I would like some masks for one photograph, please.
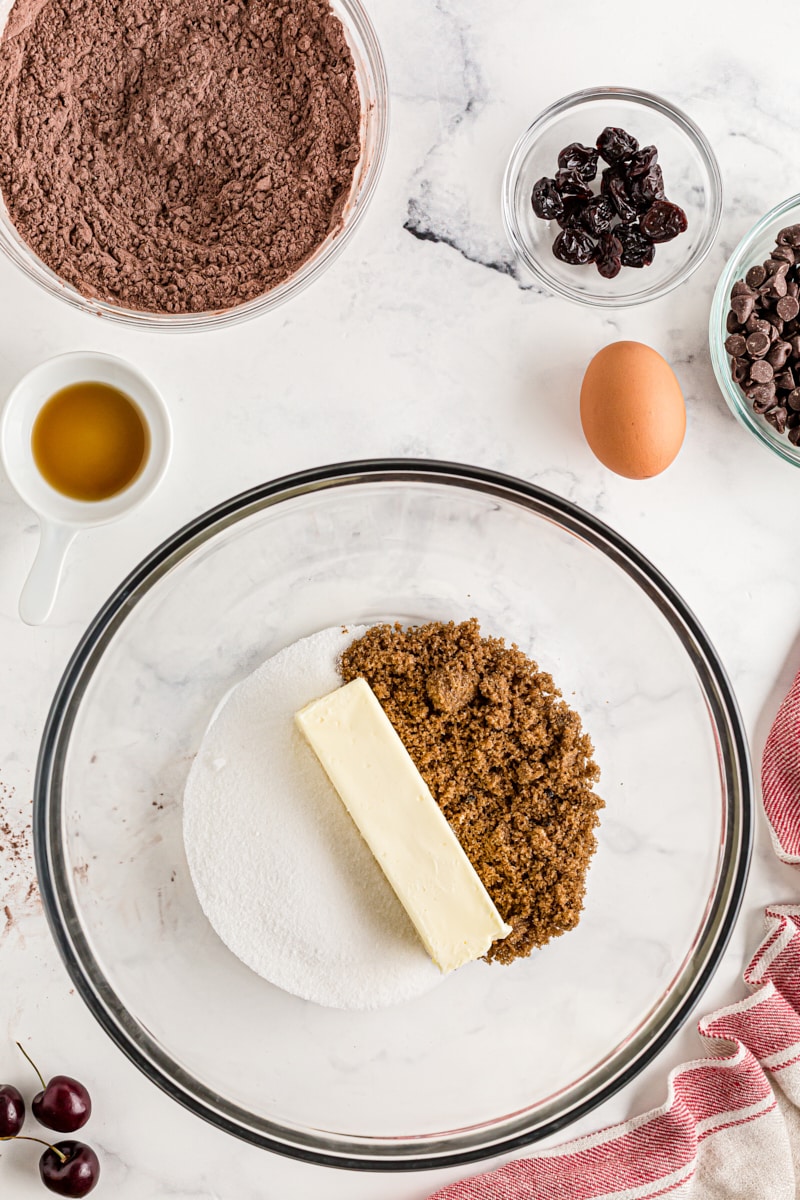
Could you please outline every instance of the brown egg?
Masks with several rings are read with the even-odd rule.
[[[673,462],[682,445],[686,424],[685,403],[676,376],[664,358],[646,344],[630,341],[619,341],[606,346],[590,362],[585,373],[580,393],[580,417],[586,440],[597,458],[615,473],[633,479],[649,478],[660,473]]]

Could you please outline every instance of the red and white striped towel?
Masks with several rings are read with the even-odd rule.
[[[632,1120],[508,1164],[495,1171],[444,1187],[430,1200],[645,1200],[668,1196],[677,1200],[798,1200],[800,1196],[800,905],[776,905],[766,911],[767,935],[743,976],[750,991],[746,998],[701,1020],[698,1027],[708,1057],[684,1064],[669,1075],[666,1105]],[[762,767],[764,805],[777,854],[786,862],[800,865],[800,674],[776,717],[765,748]]]

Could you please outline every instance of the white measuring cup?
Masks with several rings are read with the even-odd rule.
[[[37,554],[19,600],[19,615],[30,626],[44,623],[52,610],[68,548],[79,531],[117,520],[128,513],[153,492],[169,464],[172,446],[171,422],[163,398],[147,378],[129,363],[110,355],[75,351],[42,362],[19,381],[8,398],[0,418],[0,456],[9,481],[26,504],[37,514],[40,525],[40,541]],[[148,453],[142,468],[126,488],[106,499],[98,501],[78,501],[59,492],[44,479],[36,465],[31,444],[34,421],[45,403],[59,390],[82,381],[108,384],[127,395],[136,405],[148,430]]]

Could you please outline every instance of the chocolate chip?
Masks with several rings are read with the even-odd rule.
[[[751,293],[749,294],[738,294],[732,297],[731,302],[731,309],[735,314],[740,324],[745,324],[753,312],[755,304],[756,296]]]
[[[766,358],[770,365],[775,367],[775,371],[780,371],[780,369],[792,353],[792,343],[788,342],[776,342],[774,348],[773,346]]]
[[[749,286],[745,280],[740,280],[735,282],[730,293],[730,298],[733,299],[740,295],[755,296],[756,292],[756,289]]]
[[[783,228],[776,237],[776,243],[779,245],[788,245],[796,248],[800,247],[800,224]]]
[[[790,368],[787,368],[774,376],[775,383],[777,389],[784,392],[791,393],[796,388],[796,382],[794,374]]]
[[[759,359],[751,366],[750,377],[751,381],[760,384],[764,384],[770,382],[773,378],[774,373],[773,368],[766,360]]]
[[[746,340],[744,336],[735,332],[727,338],[724,344],[726,351],[734,357],[738,357],[744,354],[746,349]]]
[[[800,388],[795,388],[786,399],[786,403],[794,410],[800,412]]]
[[[794,251],[787,245],[778,243],[771,253],[771,260],[785,262],[790,266],[794,264],[795,260],[795,256]]]
[[[776,393],[773,383],[761,385],[754,385],[746,389],[745,393],[751,401],[754,410],[758,413],[763,413],[774,406]]]
[[[757,290],[766,278],[767,272],[763,265],[755,265],[749,269],[745,277],[745,281],[748,287],[752,290]]]
[[[787,293],[787,284],[785,275],[778,273],[770,277],[768,281],[769,285],[768,294],[777,297],[785,297]]]
[[[746,342],[746,348],[751,357],[756,358],[764,356],[770,348],[770,340],[769,335],[760,330],[751,333]]]
[[[766,411],[765,418],[769,423],[775,427],[778,433],[783,434],[786,427],[787,409],[781,406],[776,406]]]
[[[788,432],[788,438],[791,443],[796,446],[800,443],[800,426],[791,428]]]
[[[745,357],[733,357],[731,360],[731,366],[733,377],[736,382],[741,384],[748,379],[751,364],[749,359]]]
[[[782,320],[787,321],[794,319],[800,312],[800,304],[796,298],[788,294],[780,298],[776,306],[776,312]]]
[[[726,320],[726,329],[728,333],[731,333],[739,330],[741,325],[734,312],[730,311],[727,315]]]
[[[773,346],[766,357],[771,366],[777,370],[783,367],[790,355],[791,351],[791,347],[790,343],[783,341],[778,341]]]

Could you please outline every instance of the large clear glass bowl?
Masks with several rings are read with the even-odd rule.
[[[659,298],[689,278],[706,257],[716,237],[722,213],[722,182],[717,160],[706,137],[690,117],[668,101],[650,93],[623,87],[597,87],[570,94],[546,108],[521,136],[510,157],[503,182],[502,213],[507,236],[521,266],[547,290],[577,302],[605,308],[632,306]],[[653,264],[643,269],[623,267],[614,279],[604,279],[593,265],[580,266],[563,263],[552,254],[552,246],[559,229],[556,222],[538,219],[531,206],[532,188],[538,179],[555,175],[559,151],[572,142],[593,145],[605,126],[622,126],[643,145],[655,144],[663,170],[666,196],[686,210],[688,229],[672,241],[657,246]],[[599,191],[599,178],[592,186],[595,193]]]
[[[361,154],[340,223],[293,274],[282,283],[250,301],[230,308],[196,313],[159,313],[132,309],[84,296],[60,277],[38,257],[16,229],[0,194],[0,249],[29,277],[50,293],[78,309],[123,325],[152,330],[198,332],[237,324],[271,310],[296,296],[323,273],[347,245],[375,191],[385,158],[388,134],[388,87],[383,56],[373,25],[360,0],[330,0],[331,8],[340,20],[352,54],[362,102],[361,121]],[[14,0],[0,0],[0,29],[4,28]]]
[[[36,854],[43,899],[58,944],[78,991],[111,1037],[147,1076],[194,1112],[252,1143],[319,1163],[371,1169],[407,1169],[464,1162],[524,1145],[566,1125],[629,1081],[679,1028],[718,964],[740,903],[749,861],[752,798],[745,737],[729,682],[699,623],[664,578],[614,532],[563,499],[521,481],[466,466],[400,460],[342,464],[284,478],[235,497],[186,526],[133,571],[94,620],[59,685],[45,730],[35,790]],[[266,657],[305,634],[337,624],[474,617],[490,632],[514,640],[553,675],[594,740],[606,803],[579,927],[512,967],[472,963],[414,1002],[365,1014],[325,1009],[278,990],[244,967],[217,938],[199,908],[182,843],[181,798],[191,761],[219,699]]]

